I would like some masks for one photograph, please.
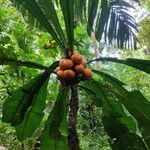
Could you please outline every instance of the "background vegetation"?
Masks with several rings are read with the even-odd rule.
[[[34,26],[29,25],[26,20],[31,18],[23,18],[20,12],[14,8],[9,0],[0,0],[0,57],[5,56],[11,59],[27,60],[32,60],[32,62],[37,62],[46,66],[47,66],[56,60],[60,60],[62,53],[57,44],[51,36],[44,30],[40,30]],[[90,60],[96,57],[96,55],[103,56],[116,56],[123,59],[128,58],[150,59],[150,30],[149,32],[150,24],[150,17],[147,9],[147,16],[140,21],[139,32],[138,36],[141,43],[141,45],[139,45],[137,50],[132,49],[130,50],[120,49],[106,45],[102,41],[100,44],[94,43],[94,39],[90,39],[86,32],[86,28],[85,24],[79,24],[75,29],[75,40],[76,48],[84,55]],[[77,128],[80,141],[81,149],[86,150],[111,150],[111,147],[108,141],[111,140],[108,136],[102,124],[102,120],[101,116],[102,112],[102,109],[94,106],[90,96],[85,96],[86,92],[82,91],[79,94],[80,99],[79,104],[78,121]],[[0,121],[0,145],[5,147],[11,150],[18,150],[23,149],[27,150],[34,149],[38,144],[37,142],[39,139],[46,120],[50,111],[51,111],[55,101],[58,91],[58,81],[53,74],[49,83],[48,87],[47,102],[46,100],[47,106],[44,112],[45,114],[44,118],[42,122],[34,134],[33,137],[22,142],[19,142],[17,139],[14,128],[7,124]],[[41,70],[33,69],[25,67],[20,67],[16,64],[9,66],[9,64],[4,66],[0,59],[0,106],[0,114],[2,117],[2,106],[7,97],[12,95],[14,90],[25,84],[28,80],[42,72]],[[140,90],[145,97],[150,101],[150,76],[145,73],[123,65],[114,64],[106,63],[105,64],[101,63],[99,64],[95,63],[92,67],[96,69],[99,68],[104,71],[109,73],[120,80],[127,84],[126,89],[131,90]],[[149,9],[150,5],[148,0],[143,0],[143,5],[141,6]],[[140,135],[140,133],[137,129],[137,134]],[[97,52],[95,52],[95,47],[97,47]],[[61,12],[59,17],[61,18]],[[112,85],[108,85],[108,87]]]

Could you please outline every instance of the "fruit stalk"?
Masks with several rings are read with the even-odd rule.
[[[69,105],[69,110],[68,125],[68,139],[70,150],[77,150],[81,149],[79,147],[79,141],[76,129],[77,119],[78,103],[78,95],[77,84],[75,81],[72,85],[71,83],[71,97]]]

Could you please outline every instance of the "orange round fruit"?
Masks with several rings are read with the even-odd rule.
[[[84,66],[81,64],[75,66],[75,71],[78,73],[82,73],[84,70]]]
[[[68,59],[63,59],[59,62],[59,66],[64,69],[70,69],[73,65],[73,64],[72,60]]]
[[[67,80],[71,80],[76,77],[75,76],[74,70],[73,72],[71,69],[70,69],[66,70],[64,72],[64,78]]]
[[[89,68],[85,68],[83,72],[84,76],[86,79],[90,79],[92,76],[92,72]]]
[[[57,73],[57,75],[58,77],[63,79],[64,77],[64,71],[63,70],[59,70]]]
[[[82,62],[82,56],[78,53],[76,53],[72,55],[71,58],[71,59],[74,63],[79,64]]]
[[[53,71],[56,73],[61,70],[61,69],[62,68],[58,67]]]

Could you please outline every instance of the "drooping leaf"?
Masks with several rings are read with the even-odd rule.
[[[3,118],[2,118],[4,122],[10,123],[14,126],[21,123],[23,120],[25,116],[25,114],[29,107],[31,106],[35,96],[37,95],[40,89],[45,82],[48,78],[49,76],[57,66],[58,64],[58,62],[54,62],[46,71],[34,78],[21,88],[17,89],[12,96],[7,98],[3,106]]]
[[[110,6],[109,8],[107,0],[102,0],[101,3],[101,13],[98,15],[100,15],[97,21],[97,28],[95,34],[96,32],[96,38],[99,42],[100,41],[104,32],[104,30],[108,21],[108,20],[110,13]]]
[[[32,92],[32,89],[35,88],[36,83],[38,82],[41,77],[41,75],[38,76],[34,78],[27,84],[22,88],[20,88],[13,93],[12,97],[8,97],[5,102],[3,106],[3,121],[9,123],[13,124],[11,125],[16,125],[20,123],[24,119],[25,113],[30,106],[31,106],[34,96],[35,92],[37,93],[38,92],[37,89]]]
[[[98,8],[99,0],[96,0],[92,1],[94,0],[89,0],[88,3],[88,18],[87,29],[89,36],[91,35],[91,31],[94,31],[93,28],[94,21],[97,13],[98,12]]]
[[[102,101],[98,95],[94,93],[98,93],[97,92],[93,92],[93,90],[89,89],[92,88],[93,89],[95,87],[91,86],[93,87],[88,88],[85,86],[86,84],[84,86],[82,85],[79,86],[79,88],[87,93],[87,96],[88,94],[93,101],[95,105],[95,106],[100,107],[102,106]],[[88,84],[88,86],[89,86],[89,85]]]
[[[49,68],[44,66],[43,65],[28,61],[23,61],[9,58],[1,56],[0,57],[0,65],[8,65],[13,66],[11,65],[22,66],[29,67],[43,70]]]
[[[86,19],[86,4],[87,0],[75,0],[74,3],[74,13],[75,17],[74,15],[74,20],[78,22],[83,22],[84,20],[85,17]]]
[[[118,98],[124,105],[128,110],[130,113],[131,114],[136,118],[139,124],[139,127],[142,135],[148,147],[150,148],[150,127],[149,129],[150,121],[150,115],[149,111],[150,107],[150,102],[148,101],[147,100],[139,91],[135,91],[129,92],[125,91],[124,94],[122,94],[123,90],[119,96],[118,94]]]
[[[23,1],[17,0],[11,0],[16,6],[20,8],[20,7],[24,9],[29,11],[30,14],[28,15],[31,15],[36,18],[41,25],[49,32],[59,45],[63,50],[64,47],[61,40],[56,33],[51,23],[48,21],[48,17],[44,14],[42,10],[36,1],[34,0],[30,1],[32,0],[21,0]]]
[[[148,150],[148,149],[145,145],[141,137],[136,134],[133,133],[128,131],[125,125],[121,123],[121,122],[117,120],[118,118],[117,116],[113,116],[113,114],[108,113],[106,116],[106,113],[103,117],[103,121],[104,127],[109,136],[114,139],[110,144],[112,147],[112,149],[117,150],[123,149],[126,150]]]
[[[41,146],[41,150],[50,150],[48,149],[55,150],[69,150],[67,139],[67,136],[65,132],[63,131],[66,131],[67,117],[67,113],[68,109],[67,107],[68,93],[68,89],[67,87],[63,87],[61,86],[58,94],[57,99],[53,108],[46,123],[42,136]]]
[[[133,10],[133,6],[126,2],[122,1],[115,1],[101,0],[101,9],[97,9],[96,4],[94,6],[92,12],[93,12],[97,11],[98,17],[94,18],[89,18],[93,21],[91,22],[96,22],[94,27],[88,30],[90,30],[95,32],[96,38],[99,43],[102,39],[104,36],[105,43],[107,43],[111,45],[112,43],[116,45],[120,48],[132,48],[136,49],[137,39],[134,33],[138,31],[136,22],[135,21],[133,17],[130,13],[131,7]],[[93,4],[97,2],[92,0]],[[90,6],[89,9],[90,11]],[[89,31],[87,32],[90,33]]]
[[[33,102],[31,106],[27,112],[24,119],[20,124],[15,127],[17,136],[20,141],[22,141],[26,139],[28,137],[32,136],[32,135],[39,125],[42,119],[44,114],[43,113],[44,110],[46,106],[47,87],[49,79],[49,77],[47,80],[40,89],[38,93],[35,96],[33,100]]]
[[[68,43],[68,47],[66,47],[70,49],[68,50],[73,50],[74,36],[74,0],[60,0],[60,3],[62,10],[64,18],[65,24],[67,35]]]
[[[98,58],[90,61],[87,63],[90,63],[94,61],[98,61],[113,62],[123,64],[130,66],[136,69],[138,69],[147,73],[150,73],[150,60],[146,60],[138,59],[129,58],[125,60],[117,59],[118,58],[104,57],[100,57],[102,58]]]
[[[105,86],[93,80],[89,81],[84,85],[90,90],[96,94],[100,96],[97,99],[98,102],[100,98],[102,101],[103,115],[103,122],[105,129],[107,133],[112,139],[112,140],[115,139],[111,144],[112,148],[119,149],[122,147],[120,140],[124,144],[125,148],[133,149],[138,150],[138,149],[145,150],[147,149],[141,137],[139,137],[136,133],[136,124],[131,116],[128,116],[125,112],[123,107],[119,101],[115,100],[111,90],[108,89],[110,88],[105,88]],[[126,140],[129,139],[131,140]]]
[[[96,107],[98,102],[102,102],[100,103],[102,104],[97,107],[101,106],[99,107],[104,107],[105,111],[108,111],[115,115],[119,117],[118,121],[125,124],[129,131],[134,132],[135,134],[136,130],[136,125],[132,118],[125,113],[123,108],[120,102],[116,100],[115,99],[115,98],[111,90],[108,89],[110,88],[106,88],[105,85],[101,84],[98,84],[100,83],[94,80],[90,80],[92,81],[89,81],[85,83],[84,84],[84,85],[89,88],[87,88],[80,86],[83,88],[87,91],[89,90],[93,92],[91,93],[95,93],[96,96],[94,101],[93,101],[96,105]],[[131,125],[132,123],[132,127]]]
[[[115,82],[114,77],[111,76],[107,74],[100,71],[94,70],[93,71],[93,72],[99,75],[112,84],[112,86],[118,91],[114,92],[116,93],[116,96],[122,103],[133,117],[137,120],[139,128],[144,139],[148,147],[150,147],[150,136],[149,138],[150,132],[150,127],[149,129],[150,121],[150,112],[149,114],[150,106],[150,102],[138,91],[132,91],[130,92],[125,89],[122,85],[118,84],[120,81]]]
[[[56,10],[54,6],[54,2],[52,0],[46,1],[48,0],[38,0],[38,2],[40,5],[40,6],[45,13],[45,16],[46,14],[48,20],[52,23],[55,29],[58,34],[64,45],[62,46],[66,47],[66,39],[61,26],[59,22],[59,21]]]

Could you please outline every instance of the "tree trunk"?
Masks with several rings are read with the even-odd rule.
[[[81,149],[79,147],[79,141],[76,129],[77,118],[78,104],[78,95],[77,84],[76,82],[72,84],[71,87],[71,97],[69,105],[70,108],[69,109],[68,126],[68,139],[70,150],[77,150]]]

